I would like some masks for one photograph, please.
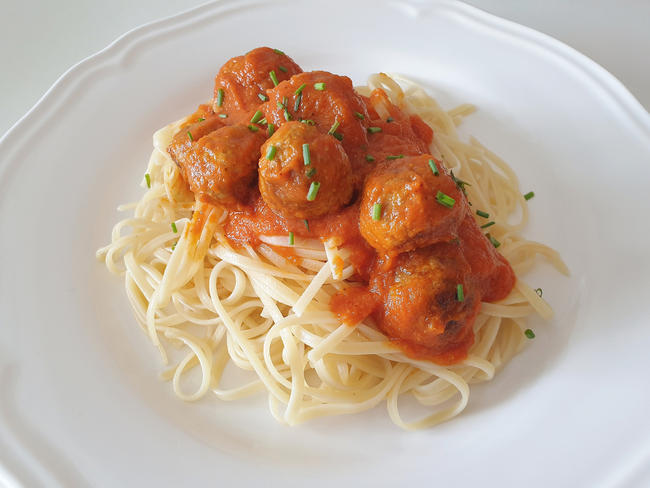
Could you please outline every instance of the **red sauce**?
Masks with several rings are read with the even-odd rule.
[[[307,163],[303,164],[299,136],[292,149],[276,136],[268,137],[268,126],[253,124],[255,133],[267,137],[262,157],[269,173],[294,185],[292,191],[273,193],[270,207],[258,190],[258,182],[239,167],[258,162],[243,160],[234,167],[242,176],[229,185],[221,181],[215,184],[226,203],[237,183],[236,204],[228,205],[229,213],[224,226],[225,236],[235,245],[259,245],[261,236],[294,235],[301,238],[336,239],[338,244],[351,251],[350,261],[357,273],[351,278],[358,283],[332,296],[330,308],[343,322],[352,325],[368,318],[409,356],[451,365],[463,360],[474,341],[473,324],[482,301],[498,301],[509,294],[516,280],[509,263],[499,254],[477,226],[464,196],[458,191],[441,163],[436,161],[440,174],[433,176],[427,163],[429,147],[434,137],[433,130],[416,115],[408,115],[392,104],[383,90],[374,90],[368,98],[355,94],[350,79],[323,72],[303,72],[288,56],[263,47],[226,63],[216,78],[214,106],[201,106],[178,136],[172,154],[182,168],[184,154],[192,154],[197,143],[185,139],[187,128],[198,137],[220,125],[211,111],[228,115],[220,119],[225,126],[249,122],[258,110],[276,129],[289,121],[302,121],[339,141],[327,141],[332,154],[341,153],[351,171],[334,173],[330,181],[321,181],[323,188],[343,188],[341,178],[350,178],[354,190],[348,202],[331,199],[332,210],[311,219],[296,218],[306,212],[283,211],[283,197],[299,207],[309,204],[302,196],[315,178],[328,178],[322,155],[319,174],[306,177]],[[182,172],[187,179],[198,178],[203,186],[219,166],[218,154],[211,167],[210,153],[202,163]],[[440,190],[454,199],[453,209],[440,206],[435,197]],[[286,246],[276,250],[298,264],[300,259]],[[270,146],[280,146],[278,159],[267,159]],[[379,219],[371,216],[377,201],[381,202]],[[220,88],[225,97],[220,108],[216,103]],[[275,87],[269,72],[274,69],[279,84]],[[210,147],[221,147],[229,141],[215,141]],[[250,188],[244,199],[241,195],[242,184]],[[318,139],[310,130],[311,140]]]
[[[352,286],[334,295],[331,299],[330,304],[330,308],[337,316],[341,321],[349,325],[355,325],[371,315],[378,305],[379,296],[369,291],[367,287],[363,286]]]

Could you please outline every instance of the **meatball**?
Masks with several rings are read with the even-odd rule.
[[[254,181],[256,176],[257,162],[264,137],[257,132],[253,132],[243,125],[234,125],[219,128],[197,139],[193,137],[189,147],[182,152],[182,157],[178,157],[180,153],[176,150],[177,157],[176,161],[180,168],[185,179],[188,183],[192,192],[206,197],[216,203],[227,205],[231,205],[245,200],[249,192],[249,187]],[[171,145],[169,151],[173,155]]]
[[[202,120],[187,124],[182,126],[180,130],[175,134],[167,150],[170,155],[179,167],[185,160],[187,154],[194,142],[200,139],[211,132],[224,127],[223,120],[214,115],[206,117]],[[192,115],[190,120],[195,119],[194,115]]]
[[[379,165],[367,176],[361,198],[360,217],[360,231],[368,243],[376,249],[385,253],[398,253],[453,239],[468,207],[463,195],[441,164],[429,155],[422,155],[386,162]],[[438,174],[434,172],[428,161],[433,161]]]
[[[249,112],[258,107],[262,102],[267,90],[273,88],[275,84],[271,77],[271,71],[278,82],[289,79],[293,75],[302,72],[301,68],[289,57],[281,51],[265,47],[261,47],[253,50],[244,55],[232,58],[222,66],[215,80],[214,95],[214,112],[227,114],[229,123],[243,122],[249,119]]]
[[[263,145],[259,162],[259,186],[262,197],[269,207],[284,217],[305,219],[317,217],[337,211],[350,200],[353,192],[350,162],[341,144],[334,138],[318,131],[315,127],[299,122],[290,122],[285,124]],[[307,151],[309,156],[305,158]]]
[[[458,243],[442,243],[400,255],[389,272],[379,271],[372,276],[370,282],[371,290],[382,298],[374,316],[377,326],[392,339],[407,346],[406,350],[416,357],[435,358],[436,362],[452,363],[462,359],[473,340],[472,326],[480,305],[480,295],[470,275],[471,271]]]
[[[362,99],[354,90],[351,79],[323,71],[313,71],[295,75],[288,81],[280,84],[269,92],[269,100],[263,108],[267,121],[281,127],[288,120],[303,120],[313,125],[322,133],[332,132],[333,136],[341,141],[349,156],[351,151],[367,145],[367,137],[364,122],[367,117],[367,111]]]

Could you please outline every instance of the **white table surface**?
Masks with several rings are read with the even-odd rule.
[[[109,1],[65,0],[0,0],[0,134],[4,133],[25,113],[31,108],[60,75],[77,62],[103,48],[123,33],[142,24],[168,16],[204,3],[200,0],[113,0]],[[469,0],[468,3],[487,11],[551,35],[590,57],[615,75],[646,108],[650,110],[650,0],[483,0]]]

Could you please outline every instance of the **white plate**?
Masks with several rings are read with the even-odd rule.
[[[134,30],[66,73],[41,100],[0,142],[0,221],[2,225],[0,281],[0,457],[7,485],[186,486],[191,483],[296,485],[327,486],[343,481],[382,486],[413,482],[450,486],[481,484],[507,486],[639,486],[650,483],[650,403],[649,250],[650,117],[618,81],[588,59],[548,37],[455,2],[441,1],[422,7],[405,2],[347,1],[219,2]],[[116,204],[137,199],[154,129],[187,113],[211,94],[213,76],[225,59],[262,44],[284,49],[305,69],[320,68],[351,75],[356,83],[378,70],[405,73],[427,84],[446,106],[469,100],[481,109],[463,128],[508,160],[519,173],[524,191],[535,190],[528,236],[558,248],[573,271],[568,280],[543,267],[527,281],[541,287],[558,314],[551,323],[534,322],[537,337],[493,382],[474,388],[468,409],[458,418],[430,431],[410,433],[394,428],[382,406],[364,415],[321,420],[295,428],[277,425],[262,400],[220,404],[212,399],[189,405],[174,398],[167,383],[158,382],[158,355],[133,320],[121,283],[93,258],[95,249],[108,242],[110,229],[117,219]]]

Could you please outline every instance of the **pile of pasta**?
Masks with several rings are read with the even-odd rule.
[[[178,397],[189,402],[211,394],[220,400],[231,401],[266,394],[272,416],[290,426],[318,417],[362,412],[385,402],[391,421],[405,429],[424,429],[459,415],[469,402],[471,384],[490,380],[523,346],[527,319],[533,312],[548,320],[554,312],[540,295],[520,279],[543,256],[565,275],[569,272],[556,251],[542,244],[524,239],[520,234],[528,222],[528,207],[512,168],[472,137],[467,142],[458,138],[457,127],[475,108],[465,104],[446,112],[419,86],[402,77],[379,74],[370,77],[367,86],[356,88],[364,96],[377,87],[384,89],[393,103],[408,113],[418,115],[435,130],[431,153],[466,183],[468,201],[489,213],[496,223],[489,231],[500,244],[498,249],[509,261],[518,278],[512,293],[499,303],[483,303],[474,325],[475,341],[465,361],[448,367],[409,358],[369,322],[343,324],[329,309],[330,296],[347,286],[346,280],[354,274],[348,251],[330,240],[296,238],[291,248],[295,258],[289,261],[279,249],[290,245],[286,236],[260,236],[260,246],[233,247],[221,231],[226,212],[197,202],[165,149],[184,120],[167,125],[154,134],[154,148],[143,184],[147,189],[140,201],[118,208],[134,214],[114,225],[111,244],[96,252],[112,273],[121,276],[138,323],[157,347],[166,366],[162,374]],[[424,413],[415,418],[404,418],[401,400],[408,398],[422,405]],[[224,387],[224,373],[229,365],[253,374],[235,376],[235,386]],[[200,233],[189,232],[199,224]]]

